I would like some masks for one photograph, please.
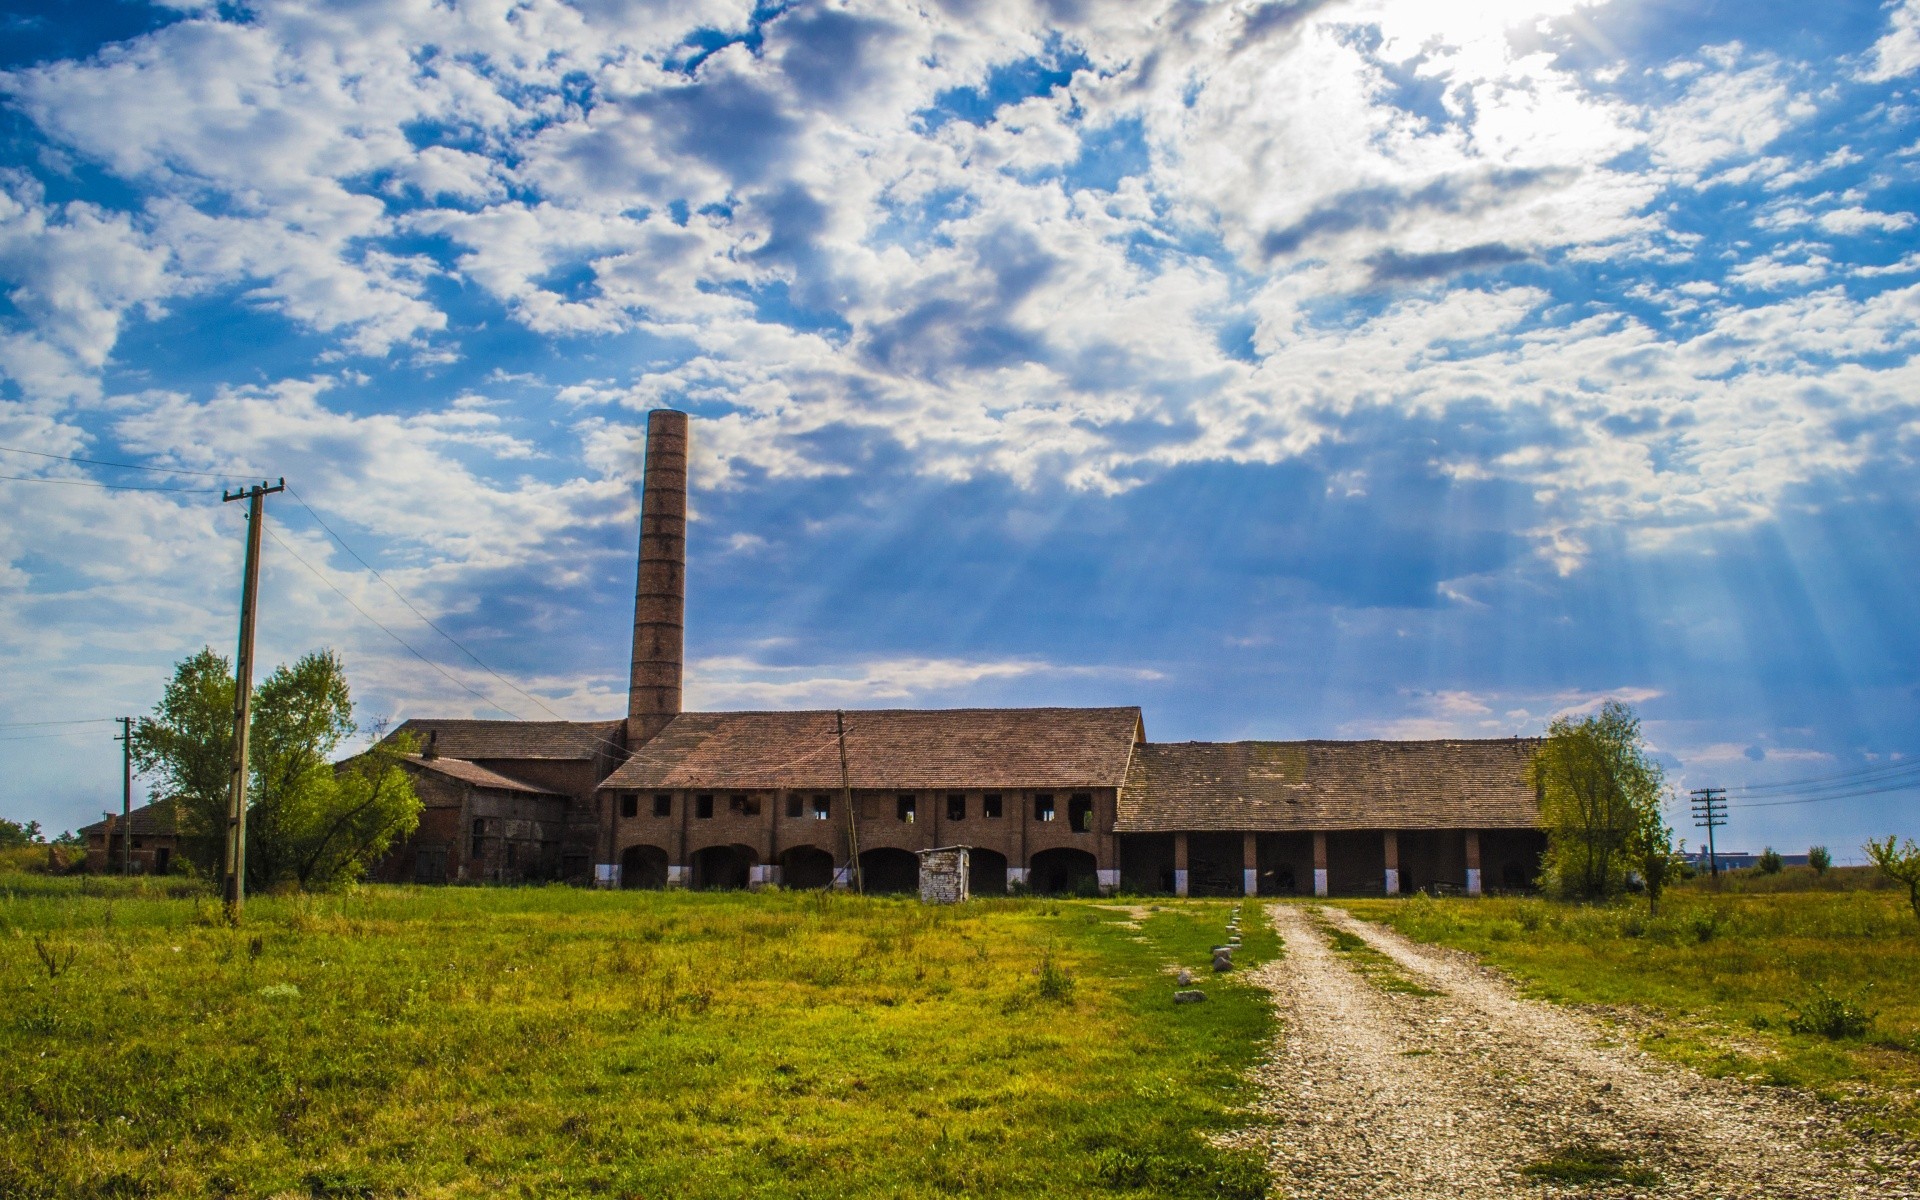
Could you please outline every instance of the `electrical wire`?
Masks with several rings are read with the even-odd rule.
[[[537,696],[525,690],[489,665],[470,649],[423,612],[341,537],[302,496],[289,485],[286,491],[342,549],[398,599],[406,608],[479,667],[495,679],[557,719],[569,720]]]
[[[1799,779],[1779,780],[1743,785],[1735,790],[1745,793],[1793,790],[1803,788],[1825,789],[1830,786],[1844,786],[1856,781],[1869,782],[1881,777],[1902,776],[1920,771],[1920,761],[1904,761],[1860,768],[1833,774]]]
[[[97,481],[9,475],[0,475],[0,480],[70,486],[85,486],[113,490],[126,490],[150,492],[195,493],[205,494],[221,489],[198,487],[170,487],[115,484]]]
[[[452,675],[367,611],[274,533],[270,526],[264,528],[267,535],[318,580],[334,592],[365,619],[385,633],[415,657],[449,681],[476,698],[517,720],[526,719]]]
[[[173,467],[162,467],[109,461],[6,446],[0,446],[0,451],[57,460],[121,469],[180,475],[191,475],[223,479],[234,479],[251,478],[250,475],[227,472],[213,472]]]
[[[101,723],[117,722],[119,718],[91,718],[87,719],[7,723],[0,723],[0,729],[6,729]]]

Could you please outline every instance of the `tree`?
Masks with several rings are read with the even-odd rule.
[[[1766,846],[1756,864],[1759,874],[1779,874],[1783,868],[1783,861],[1780,855],[1770,846]]]
[[[1909,892],[1909,900],[1916,917],[1920,919],[1920,849],[1911,838],[1896,850],[1894,837],[1890,834],[1883,842],[1869,841],[1864,848],[1872,864],[1891,879],[1906,886]]]
[[[1629,857],[1642,880],[1648,897],[1650,915],[1657,915],[1658,904],[1667,884],[1679,875],[1685,862],[1674,844],[1672,830],[1665,823],[1658,805],[1642,810],[1628,848]]]
[[[350,690],[339,657],[324,649],[277,668],[255,689],[249,738],[248,887],[253,890],[287,882],[317,888],[359,876],[399,838],[417,828],[420,802],[400,762],[412,746],[391,740],[337,769],[329,759],[355,730]],[[164,802],[173,806],[184,853],[204,871],[217,870],[223,849],[232,749],[232,676],[226,660],[208,648],[180,663],[153,716],[135,724],[134,758],[143,773],[159,778]]]
[[[1628,706],[1609,700],[1598,712],[1576,722],[1567,717],[1555,718],[1530,767],[1531,779],[1541,799],[1541,812],[1549,840],[1544,873],[1550,890],[1567,897],[1604,899],[1625,890],[1629,870],[1645,865],[1633,862],[1636,840],[1651,848],[1650,829],[1666,829],[1659,818],[1664,772],[1647,754],[1637,717]]]
[[[234,679],[229,661],[207,647],[178,664],[152,716],[137,720],[132,730],[132,756],[137,771],[155,780],[155,805],[171,810],[183,855],[206,875],[219,869],[227,811],[232,754]]]
[[[9,849],[41,844],[45,841],[37,821],[29,821],[23,824],[0,817],[0,849]]]
[[[1808,852],[1808,863],[1817,875],[1823,875],[1831,866],[1831,856],[1826,846],[1811,846]]]

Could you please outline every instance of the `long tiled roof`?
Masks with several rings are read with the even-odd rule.
[[[850,784],[861,789],[1053,789],[1118,787],[1125,777],[1129,755],[1142,724],[1138,707],[1080,708],[909,710],[848,710],[845,715]],[[689,713],[679,715],[600,785],[603,789],[632,790],[716,788],[831,790],[841,785],[833,711]]]
[[[440,756],[468,760],[538,760],[587,761],[603,755],[617,756],[623,743],[624,722],[511,721],[415,718],[403,723],[394,733],[413,733],[421,750],[427,747],[431,733],[438,735],[433,747]]]
[[[477,787],[541,795],[563,795],[549,789],[509,777],[468,761],[440,756],[430,759],[417,755],[409,755],[406,760],[413,766],[438,773]]]
[[[1539,825],[1537,799],[1527,779],[1527,766],[1539,743],[1536,739],[1489,740],[1256,742],[1145,744],[1137,747],[1118,808],[1116,832],[1235,830],[1322,830],[1364,828],[1529,828]]]
[[[127,820],[131,825],[134,836],[170,836],[176,833],[176,808],[168,804],[153,803],[134,807],[128,815]],[[105,833],[109,823],[106,818],[80,828],[77,832],[83,834]],[[125,828],[116,812],[112,817],[115,836],[122,836]]]

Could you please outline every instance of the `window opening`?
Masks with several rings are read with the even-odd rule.
[[[917,812],[917,801],[915,796],[902,794],[897,799],[897,815],[900,822],[912,823],[916,820]]]
[[[485,823],[484,819],[474,819],[471,826],[470,847],[470,857],[475,858],[484,857],[484,845]]]
[[[983,796],[982,813],[983,817],[989,819],[999,819],[1003,816],[1002,803],[1002,795],[995,793],[988,793]]]
[[[620,814],[622,818],[632,818],[637,817],[638,807],[638,796],[630,793],[621,795],[620,804]]]
[[[729,810],[731,814],[746,816],[758,816],[761,811],[760,799],[756,796],[741,794],[733,794],[729,800]]]
[[[785,805],[785,817],[790,818],[799,818],[803,816],[804,805],[802,797],[797,796],[788,796]]]
[[[1069,801],[1069,820],[1071,828],[1074,832],[1091,832],[1093,827],[1093,802],[1090,794],[1074,794]]]
[[[671,817],[672,805],[672,794],[656,794],[653,798],[653,815],[657,818]]]
[[[829,797],[824,795],[817,795],[813,797],[812,814],[814,819],[824,821],[831,819],[831,801]]]
[[[950,821],[964,821],[966,817],[966,798],[964,794],[949,794],[946,803],[946,818]]]
[[[1036,821],[1049,822],[1055,820],[1055,810],[1054,799],[1051,794],[1039,794],[1034,797],[1034,817]]]
[[[709,819],[713,816],[714,802],[714,796],[710,794],[703,794],[696,797],[696,809],[695,816],[700,819]]]

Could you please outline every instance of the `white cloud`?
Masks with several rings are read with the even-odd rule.
[[[1920,67],[1920,6],[1912,0],[1897,0],[1887,6],[1890,10],[1889,28],[1874,45],[1869,54],[1869,62],[1858,76],[1865,81],[1885,81],[1905,75]]]

